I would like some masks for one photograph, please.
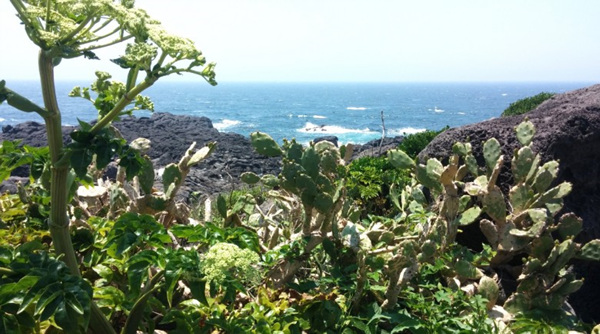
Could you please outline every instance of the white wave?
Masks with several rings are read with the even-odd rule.
[[[310,117],[308,115],[304,115],[300,114],[302,115],[297,115],[298,118],[305,118]]]
[[[462,115],[466,115],[466,113],[464,112],[459,112],[456,114]]]
[[[369,108],[363,107],[355,107],[351,106],[346,108],[348,110],[366,110]]]
[[[316,119],[326,119],[327,117],[319,115],[314,115],[313,118]]]
[[[413,134],[425,131],[427,130],[424,128],[404,127],[405,128],[395,129],[391,130],[387,132],[388,135],[393,136],[406,135]]]
[[[237,120],[233,120],[225,119],[220,122],[216,123],[213,124],[213,127],[220,131],[221,131],[227,128],[237,125],[239,125],[241,122]]]
[[[4,118],[0,118],[0,122],[4,122],[6,120]]]
[[[359,133],[378,133],[375,131],[373,131],[368,128],[360,129],[352,129],[334,125],[317,125],[310,122],[307,122],[303,128],[297,130],[297,132],[306,133],[334,134]]]
[[[509,94],[505,93],[500,94],[503,96],[507,96]]]
[[[441,109],[436,106],[434,108],[434,112],[441,113],[445,111],[444,109]]]

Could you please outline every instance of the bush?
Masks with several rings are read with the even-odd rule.
[[[447,126],[437,131],[433,130],[428,130],[421,132],[405,136],[398,148],[408,154],[413,160],[435,137],[449,128],[448,126]]]
[[[543,102],[549,99],[555,95],[555,93],[546,92],[542,92],[534,96],[518,100],[510,104],[510,106],[506,109],[505,109],[501,115],[503,117],[509,116],[520,115],[529,112],[537,107]]]
[[[347,183],[348,195],[358,204],[366,209],[364,212],[368,212],[372,214],[383,215],[392,207],[389,200],[389,193],[391,185],[396,185],[401,189],[406,183],[410,181],[410,172],[393,167],[386,157],[363,157],[352,162],[349,166],[347,178]]]

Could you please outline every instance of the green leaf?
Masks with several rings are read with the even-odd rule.
[[[175,287],[184,270],[180,269],[176,269],[176,270],[171,269],[165,271],[165,282],[166,287],[165,287],[167,295],[167,300],[169,307],[172,307],[173,293],[174,295]]]
[[[118,240],[116,244],[116,248],[113,253],[112,251],[111,253],[109,249],[109,255],[117,257],[119,257],[132,246],[135,244],[138,239],[137,235],[131,232],[125,232]]]
[[[97,138],[98,142],[95,143],[94,148],[94,152],[96,155],[96,166],[98,170],[102,170],[111,162],[113,157],[116,153],[116,148],[115,150],[114,144],[109,143],[108,141]]]
[[[72,150],[71,159],[70,157],[71,165],[78,177],[83,178],[87,175],[87,170],[93,159],[91,152],[86,149],[79,149],[75,150]]]
[[[93,139],[95,135],[93,133],[85,131],[79,130],[77,130],[70,133],[70,137],[75,141],[82,144],[90,144]]]
[[[227,204],[225,198],[220,193],[219,196],[217,198],[217,209],[222,218],[227,218]]]
[[[190,282],[189,281],[188,285],[191,291],[193,298],[194,298],[204,305],[209,307],[209,303],[206,297],[206,281],[202,280],[194,280]]]
[[[66,303],[68,308],[72,309],[76,313],[80,315],[84,315],[85,310],[81,304],[74,295],[70,293],[66,295]]]
[[[53,294],[54,298],[50,300],[49,304],[44,305],[43,310],[40,315],[40,321],[44,321],[50,318],[56,311],[60,305],[64,303],[64,299],[62,293],[62,291],[58,291]],[[36,306],[36,311],[38,308],[36,304]],[[36,315],[39,312],[35,312]],[[42,308],[39,309],[42,310]]]
[[[331,258],[334,262],[337,258],[337,254],[336,251],[335,246],[332,241],[327,238],[323,240],[323,248],[325,251]]]

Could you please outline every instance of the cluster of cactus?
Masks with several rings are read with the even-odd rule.
[[[334,239],[339,239],[339,217],[345,206],[345,191],[343,179],[345,172],[345,158],[352,152],[344,147],[339,148],[327,141],[323,141],[304,147],[294,140],[285,142],[281,147],[267,134],[256,132],[251,134],[252,145],[258,153],[271,157],[282,156],[282,168],[279,176],[269,175],[259,176],[251,172],[242,173],[242,180],[249,184],[255,184],[259,181],[268,186],[280,189],[299,198],[303,209],[303,217],[301,227],[291,239],[307,238],[308,242],[303,249],[306,255],[323,241],[330,232]],[[271,277],[276,287],[281,286],[290,279],[301,266],[303,261],[295,261],[291,264],[283,261],[272,270]]]
[[[123,168],[119,167],[115,183],[99,179],[98,185],[92,188],[81,187],[78,191],[79,199],[86,201],[74,209],[77,212],[94,205],[104,207],[103,203],[108,202],[106,215],[110,218],[116,216],[119,210],[123,210],[156,216],[163,224],[168,225],[174,221],[187,224],[190,210],[185,203],[176,202],[176,195],[183,184],[190,168],[207,158],[213,151],[216,145],[215,143],[210,143],[198,150],[194,150],[197,143],[193,142],[177,164],[173,163],[167,165],[162,172],[162,183],[164,191],[159,191],[154,188],[156,173],[152,162],[146,154],[150,148],[150,140],[143,138],[139,138],[131,142],[130,146],[141,153],[143,161],[140,172],[133,178],[132,182],[128,182]],[[101,175],[104,171],[97,171],[91,173]],[[100,201],[95,200],[101,197]]]
[[[265,156],[282,156],[282,170],[278,176],[249,173],[242,174],[242,180],[250,184],[262,183],[273,188],[269,196],[291,204],[294,197],[303,209],[301,222],[286,238],[288,242],[303,240],[300,257],[282,259],[271,271],[268,277],[276,287],[281,287],[292,279],[310,253],[326,239],[355,251],[357,268],[356,292],[351,302],[358,307],[367,285],[370,259],[381,257],[385,263],[384,271],[387,284],[384,295],[377,297],[384,309],[395,308],[402,290],[419,271],[421,264],[434,262],[438,258],[460,250],[455,239],[463,226],[478,224],[488,244],[473,262],[457,253],[442,272],[449,285],[473,293],[479,293],[488,299],[488,310],[499,302],[500,286],[496,272],[523,257],[523,264],[511,268],[518,282],[517,290],[508,296],[503,306],[512,313],[532,309],[561,309],[567,296],[580,288],[582,281],[567,269],[572,258],[600,260],[600,239],[583,245],[576,243],[573,238],[581,231],[582,221],[571,213],[556,217],[563,205],[563,198],[572,190],[569,183],[554,184],[558,174],[558,162],[551,161],[541,165],[540,156],[532,153],[531,142],[536,129],[528,120],[516,127],[516,136],[521,145],[512,158],[511,169],[514,182],[506,196],[497,184],[505,162],[499,141],[490,139],[483,143],[484,166],[479,165],[470,143],[456,143],[446,165],[434,157],[423,164],[417,163],[401,150],[388,151],[388,159],[396,168],[410,169],[414,175],[413,181],[402,189],[392,189],[392,201],[401,213],[395,219],[374,219],[368,227],[355,220],[350,201],[345,201],[344,179],[349,152],[346,147],[339,148],[325,141],[304,147],[292,140],[280,146],[268,135],[256,132],[251,135],[253,147]],[[269,239],[269,249],[282,243]],[[276,230],[271,236],[280,237]]]
[[[479,168],[470,143],[456,143],[447,167],[436,159],[429,159],[425,165],[417,165],[403,151],[391,151],[388,155],[391,163],[400,168],[411,168],[419,182],[430,191],[435,203],[429,207],[438,214],[428,222],[431,226],[424,226],[420,235],[420,259],[425,260],[437,250],[427,245],[432,239],[441,249],[453,243],[460,227],[478,222],[481,230],[495,254],[489,263],[492,269],[509,264],[514,257],[524,257],[524,265],[519,268],[517,291],[508,298],[504,307],[513,312],[531,309],[561,309],[567,296],[580,288],[583,282],[567,269],[569,261],[575,257],[590,260],[600,260],[600,240],[594,240],[584,245],[577,244],[573,239],[582,229],[582,220],[570,213],[554,218],[563,207],[563,199],[571,190],[571,185],[567,182],[552,186],[558,174],[558,161],[549,161],[541,166],[540,157],[532,152],[531,143],[535,130],[532,122],[526,121],[516,127],[516,136],[521,145],[512,158],[511,167],[514,182],[506,197],[497,182],[505,160],[499,142],[493,138],[483,143],[483,155],[486,168]],[[404,213],[414,210],[415,203],[423,202],[422,192],[418,188],[407,187],[397,204]],[[468,263],[453,268],[458,277],[484,280],[481,270]],[[498,297],[497,281],[485,279],[486,284],[479,283],[481,293],[494,300]],[[555,240],[553,236],[559,236],[561,240]]]
[[[162,177],[163,192],[158,192],[153,189],[155,180],[155,174],[154,167],[148,156],[144,156],[144,162],[141,173],[137,177],[137,183],[142,190],[142,194],[137,187],[125,187],[129,190],[132,200],[130,205],[131,211],[143,214],[149,214],[153,215],[162,214],[160,219],[163,224],[168,225],[174,220],[181,223],[187,223],[190,210],[182,203],[175,202],[175,196],[185,181],[187,175],[192,167],[210,156],[217,144],[212,142],[197,151],[195,150],[196,142],[193,142],[177,164],[172,162],[163,168]],[[149,148],[150,142],[146,139],[136,139],[136,145],[144,154]]]

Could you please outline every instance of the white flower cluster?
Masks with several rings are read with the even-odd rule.
[[[208,252],[202,256],[202,272],[205,276],[208,282],[214,281],[217,285],[223,283],[227,276],[236,278],[243,283],[257,284],[260,280],[260,272],[256,266],[259,261],[259,256],[250,250],[246,249],[240,249],[237,245],[229,243],[217,243],[209,248]]]

